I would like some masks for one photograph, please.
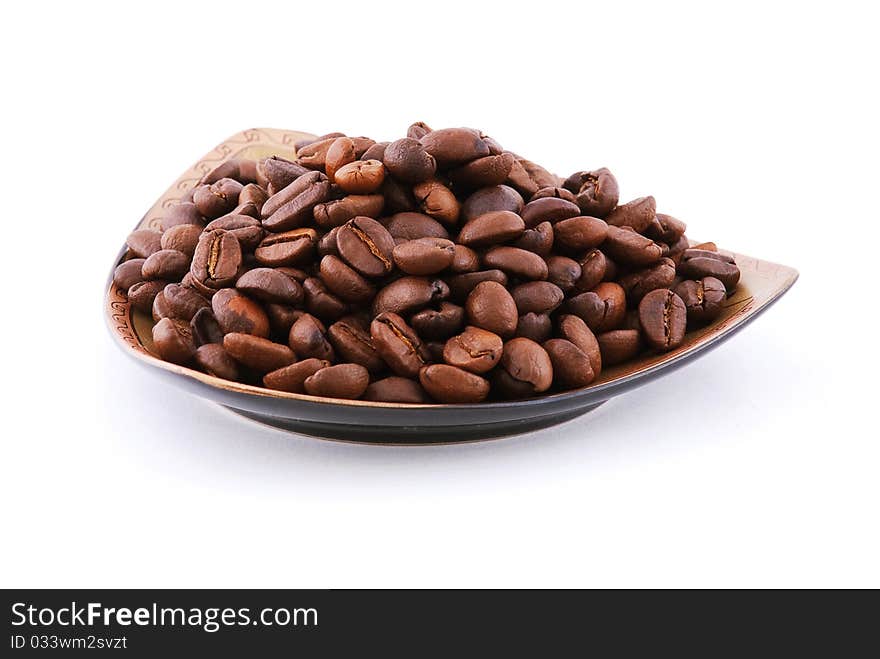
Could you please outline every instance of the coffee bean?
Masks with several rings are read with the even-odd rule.
[[[726,288],[720,280],[714,277],[706,277],[699,280],[686,280],[678,284],[674,290],[685,304],[689,323],[699,324],[713,320],[719,316],[723,308],[723,304],[726,298]]]
[[[608,366],[621,363],[629,360],[636,356],[641,347],[641,337],[639,329],[618,329],[596,335],[600,349],[603,364]]]
[[[351,399],[357,399],[365,392],[369,382],[369,374],[366,368],[358,364],[350,363],[345,363],[323,368],[304,380],[304,388],[309,395],[332,398]]]
[[[492,332],[477,327],[469,326],[460,334],[451,338],[446,342],[443,353],[443,358],[446,363],[477,374],[484,374],[492,369],[500,360],[503,348],[503,342],[500,336]]]
[[[308,358],[301,361],[288,365],[266,374],[263,378],[263,382],[266,387],[271,389],[301,394],[306,393],[304,384],[307,379],[319,371],[332,365],[329,361],[313,358]]]
[[[432,218],[421,213],[403,212],[394,214],[386,220],[384,225],[390,234],[396,241],[411,240],[419,238],[429,237],[449,239],[449,233],[441,224]]]
[[[310,228],[301,228],[285,232],[266,235],[253,252],[257,262],[263,265],[275,267],[303,264],[313,257],[317,239],[317,232]]]
[[[683,341],[686,329],[687,311],[684,303],[681,298],[672,291],[667,289],[658,289],[646,294],[639,304],[639,318],[644,335],[648,343],[654,348],[661,351],[671,350],[679,346]]]
[[[561,289],[556,285],[546,281],[535,281],[517,285],[511,292],[519,313],[524,314],[532,312],[543,314],[548,314],[555,310],[563,301],[564,295]]]
[[[142,266],[146,259],[140,258],[134,258],[123,262],[116,267],[113,274],[113,281],[121,290],[126,291],[135,284],[139,283],[145,279],[142,273]]]
[[[161,294],[166,306],[166,315],[173,318],[189,322],[202,309],[210,309],[211,303],[192,288],[173,283],[166,285]]]
[[[167,229],[161,234],[160,244],[162,250],[175,250],[183,253],[192,259],[202,230],[201,226],[193,224],[178,224]]]
[[[438,273],[450,266],[455,256],[454,243],[448,240],[439,238],[422,238],[402,243],[393,249],[393,261],[401,271],[413,275],[429,275]]]
[[[384,369],[385,364],[374,345],[370,333],[358,324],[350,320],[343,319],[334,323],[328,328],[327,335],[336,352],[343,360],[362,365],[373,374]]]
[[[368,195],[348,195],[340,199],[332,200],[315,205],[313,213],[316,224],[321,227],[327,229],[334,227],[339,227],[355,217],[362,216],[370,218],[375,218],[381,215],[384,205],[384,197],[380,194],[372,194]]]
[[[523,337],[528,338],[538,343],[542,343],[549,338],[552,332],[552,322],[551,317],[547,314],[537,314],[533,312],[528,312],[519,317],[515,335],[519,337]]]
[[[486,379],[462,369],[444,364],[432,364],[421,369],[419,373],[419,381],[432,398],[442,403],[453,404],[470,404],[482,402],[489,395],[490,385]]]
[[[413,184],[428,180],[434,176],[437,164],[433,156],[429,154],[418,140],[408,137],[390,143],[386,148],[383,155],[383,162],[388,171],[396,178],[404,182]]]
[[[572,251],[582,251],[599,246],[606,239],[608,226],[603,220],[594,217],[582,216],[577,216],[557,222],[553,227],[555,244]]]
[[[373,144],[359,156],[359,159],[364,160],[375,160],[384,161],[384,155],[387,148],[390,144],[390,142],[379,142]],[[386,171],[389,171],[387,167],[386,165]]]
[[[404,320],[401,316],[395,313],[384,312],[377,315],[370,325],[370,332],[375,349],[389,367],[395,374],[406,377],[414,377],[418,375],[420,369],[429,361],[430,357],[417,334]]]
[[[362,398],[369,401],[378,401],[394,403],[404,403],[421,404],[431,402],[426,392],[418,382],[412,379],[398,376],[391,376],[371,383],[367,388]]]
[[[266,230],[278,233],[301,227],[312,217],[314,207],[327,199],[330,189],[330,184],[324,175],[318,172],[312,172],[298,178],[268,199],[261,209],[262,225]]]
[[[335,172],[335,182],[341,189],[350,194],[366,195],[374,193],[381,187],[385,177],[385,169],[383,163],[377,160],[370,160],[366,161],[356,161],[348,163]]]
[[[660,246],[650,239],[632,230],[609,225],[605,242],[602,244],[602,249],[607,255],[623,264],[635,267],[643,267],[658,262],[662,257],[662,250]]]
[[[470,161],[466,164],[449,171],[449,178],[457,190],[471,190],[484,187],[503,184],[507,179],[515,161],[514,155],[508,153],[503,153],[496,155],[490,155]]]
[[[200,214],[209,219],[214,219],[230,212],[237,206],[239,195],[243,187],[242,183],[230,178],[223,178],[209,185],[200,185],[194,190],[193,203]]]
[[[527,227],[533,227],[542,222],[548,221],[554,224],[558,221],[578,216],[581,214],[580,208],[575,204],[560,198],[547,197],[537,199],[526,204],[522,211],[522,217]]]
[[[696,278],[714,277],[722,282],[728,294],[734,291],[740,279],[740,271],[733,257],[731,256],[707,250],[689,249],[683,252],[677,270],[679,275],[689,278]]]
[[[332,183],[335,179],[335,172],[343,166],[355,161],[357,158],[354,141],[348,137],[339,137],[334,140],[328,149],[325,159],[325,172],[328,178]]]
[[[529,201],[533,201],[541,198],[550,197],[563,199],[572,203],[576,203],[576,197],[572,192],[563,187],[551,186],[549,187],[543,187],[533,194]]]
[[[650,291],[660,288],[667,288],[671,287],[676,274],[676,265],[670,258],[663,258],[660,262],[653,266],[632,272],[620,278],[619,282],[625,291],[630,302],[636,303]]]
[[[302,287],[296,279],[277,269],[269,268],[255,268],[243,274],[235,283],[235,288],[241,292],[255,299],[265,302],[270,302],[289,305],[297,305],[302,302],[304,295]]]
[[[318,140],[297,149],[297,162],[304,167],[314,170],[321,170],[325,168],[327,154],[330,148],[337,138],[343,135],[336,135]]]
[[[163,360],[178,364],[187,364],[195,357],[196,347],[193,341],[190,327],[188,322],[163,317],[152,329],[153,345]]]
[[[649,236],[656,240],[672,245],[682,237],[687,229],[685,223],[669,215],[657,213],[655,217],[649,226],[647,232]]]
[[[578,172],[569,177],[564,184],[566,188],[576,195],[576,201],[584,214],[604,218],[617,204],[619,200],[619,190],[617,180],[607,168],[601,168],[597,170]]]
[[[133,284],[127,291],[127,297],[132,307],[145,313],[149,313],[155,298],[164,288],[168,282],[163,280],[154,280],[150,281],[144,281]]]
[[[251,216],[238,214],[233,214],[216,219],[209,223],[204,229],[208,231],[218,229],[222,229],[235,236],[238,240],[242,248],[247,251],[252,251],[259,245],[263,237],[264,233],[259,220]]]
[[[573,343],[565,339],[551,339],[543,343],[544,348],[549,356],[552,364],[554,379],[565,388],[577,388],[589,385],[595,378],[589,357]]]
[[[223,337],[223,333],[217,320],[210,306],[198,309],[192,317],[190,322],[191,330],[194,342],[198,346],[209,344],[218,344],[222,342]]]
[[[514,189],[506,185],[496,185],[477,190],[467,197],[461,206],[460,219],[466,223],[484,214],[495,211],[508,211],[519,215],[523,209],[524,203],[522,196]]]
[[[496,374],[495,382],[503,392],[512,397],[525,397],[544,392],[551,387],[553,379],[553,366],[547,351],[539,344],[522,336],[507,341],[504,345],[503,352],[498,370]]]
[[[207,343],[199,346],[195,352],[195,360],[198,366],[209,375],[229,380],[239,380],[239,370],[235,361],[219,343]]]
[[[301,176],[308,174],[310,170],[299,164],[274,156],[258,161],[256,171],[258,184],[263,190],[273,189],[273,194],[285,188]]]
[[[463,245],[455,244],[453,260],[449,268],[451,272],[456,274],[471,273],[479,270],[480,264],[480,258],[476,251]]]
[[[157,322],[163,318],[172,317],[164,293],[164,289],[158,292],[154,298],[151,307],[151,315],[154,323]]]
[[[553,248],[555,238],[553,225],[549,222],[543,222],[534,227],[526,229],[518,239],[512,243],[512,246],[530,251],[543,257],[548,256]]]
[[[327,255],[320,261],[320,274],[325,286],[343,301],[353,303],[367,303],[375,296],[376,291],[372,284],[352,268],[339,258],[333,255]]]
[[[519,248],[503,246],[505,247],[494,247],[485,253],[483,261],[486,266],[499,269],[510,275],[529,280],[542,280],[548,277],[548,267],[543,258],[531,252]]]
[[[575,288],[582,275],[582,268],[580,264],[573,259],[563,256],[555,255],[547,258],[548,272],[548,281],[559,287],[563,292],[567,294]],[[601,275],[598,280],[601,281]]]
[[[310,314],[304,314],[294,322],[290,330],[288,344],[299,358],[316,358],[333,362],[336,357],[332,346],[325,336],[325,327],[322,322]]]
[[[602,281],[610,278],[609,271],[610,261],[603,252],[598,249],[592,249],[585,254],[580,260],[579,265],[581,269],[581,274],[574,286],[575,290],[583,292],[589,291],[596,287]]]
[[[438,167],[444,169],[490,155],[489,146],[483,139],[479,131],[468,128],[448,128],[429,132],[420,138],[421,143],[427,153],[434,157]]]
[[[455,301],[463,303],[474,288],[480,283],[484,281],[494,281],[506,287],[508,280],[507,275],[500,270],[495,269],[464,273],[450,277],[448,283],[450,290],[450,297]]]
[[[211,184],[225,178],[238,179],[240,174],[239,160],[233,158],[222,162],[216,166],[201,178],[200,183],[205,184]]]
[[[238,275],[243,259],[240,243],[234,235],[221,229],[203,232],[197,245],[191,264],[190,270],[194,280],[206,288],[215,290],[232,285]]]
[[[260,305],[232,288],[225,288],[218,291],[211,299],[212,310],[224,334],[235,332],[247,333],[266,338],[269,334],[269,325],[268,318]]]
[[[164,249],[156,252],[149,256],[145,261],[142,267],[142,274],[147,279],[161,279],[173,281],[179,281],[186,273],[190,267],[190,257],[183,253],[176,250]]]
[[[595,377],[600,374],[602,367],[601,351],[595,335],[582,319],[573,315],[563,315],[559,317],[558,330],[560,337],[569,341],[578,347],[588,357]]]
[[[481,281],[468,295],[465,307],[470,324],[495,333],[504,338],[514,336],[518,321],[518,315],[515,301],[503,284],[493,281]]]
[[[450,291],[448,286],[443,280],[412,276],[405,276],[390,283],[379,291],[373,301],[373,314],[378,315],[384,312],[403,314],[420,309],[434,302],[439,302],[448,298]]]
[[[250,204],[253,205],[257,212],[255,216],[258,220],[260,216],[259,212],[265,202],[269,196],[266,190],[253,182],[243,187],[239,195],[239,206]]]
[[[413,314],[409,320],[410,324],[419,335],[429,340],[444,340],[461,330],[464,325],[465,317],[465,311],[463,307],[447,302],[441,302],[439,309],[423,309]]]
[[[583,319],[592,330],[599,332],[615,329],[622,323],[626,312],[626,293],[620,285],[614,282],[602,282],[591,291],[579,294],[569,299],[566,307],[568,311]]]
[[[229,333],[224,336],[222,345],[226,352],[238,362],[259,373],[264,374],[290,364],[296,361],[296,355],[288,346],[273,342],[267,339],[243,333]]]
[[[349,306],[337,297],[328,291],[325,285],[319,278],[309,277],[303,283],[306,310],[325,321],[332,322],[349,312]]]
[[[413,194],[419,209],[423,213],[446,224],[454,224],[459,220],[460,205],[452,191],[437,180],[432,179],[416,184],[413,188]]]
[[[525,229],[525,225],[521,217],[510,211],[491,211],[469,221],[461,230],[457,239],[460,244],[473,247],[495,245],[509,241],[521,236]]]
[[[337,246],[340,256],[353,268],[366,277],[380,277],[390,273],[394,265],[392,259],[394,244],[392,236],[385,227],[375,220],[365,217],[356,217],[340,228],[337,234]]]
[[[181,225],[193,225],[199,227],[204,226],[204,220],[193,202],[178,202],[167,209],[161,221],[162,231],[167,231],[176,226]]]
[[[424,122],[418,121],[410,125],[407,130],[407,137],[417,140],[433,130]]]
[[[131,233],[126,240],[127,245],[130,251],[135,257],[146,258],[162,249],[161,244],[161,232],[145,229],[140,229]]]
[[[656,212],[656,205],[654,197],[650,196],[640,198],[614,208],[605,218],[608,225],[619,227],[627,226],[632,227],[637,233],[642,233],[648,228],[655,218]]]

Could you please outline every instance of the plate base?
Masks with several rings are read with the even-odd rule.
[[[415,426],[365,426],[286,419],[227,407],[230,412],[248,419],[277,429],[324,439],[360,443],[390,445],[425,445],[469,442],[493,439],[516,435],[557,425],[581,416],[599,407],[602,402],[576,410],[521,420],[439,427]]]

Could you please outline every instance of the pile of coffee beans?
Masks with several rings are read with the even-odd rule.
[[[406,137],[389,143],[334,133],[297,145],[297,159],[228,160],[206,175],[185,199],[168,209],[160,231],[141,229],[128,236],[128,258],[116,268],[114,280],[136,309],[153,315],[153,347],[163,359],[230,380],[315,396],[409,403],[476,403],[489,399],[522,398],[589,385],[605,366],[627,361],[646,351],[668,351],[681,345],[688,329],[714,320],[741,276],[734,259],[707,243],[691,248],[682,221],[657,211],[653,196],[620,203],[617,179],[607,168],[577,172],[564,179],[504,148],[480,131],[467,128],[433,130],[421,122],[409,126]]]

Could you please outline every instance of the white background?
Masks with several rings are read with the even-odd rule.
[[[0,25],[2,153],[3,378],[0,575],[1,586],[240,586],[267,587],[427,586],[880,586],[878,527],[877,356],[878,130],[876,18],[854,3],[678,3],[582,3],[352,3],[12,3]],[[416,119],[436,126],[480,126],[502,144],[561,173],[605,165],[617,173],[624,199],[653,193],[661,209],[689,222],[691,236],[799,268],[802,278],[780,303],[731,342],[685,369],[615,400],[584,419],[519,438],[466,446],[416,449],[360,447],[291,436],[242,422],[202,401],[161,386],[112,345],[102,319],[102,292],[113,256],[136,221],[173,179],[225,137],[246,127],[263,126],[397,138]]]

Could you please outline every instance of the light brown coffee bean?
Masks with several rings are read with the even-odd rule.
[[[477,327],[469,326],[460,334],[451,338],[446,342],[443,353],[443,358],[446,363],[477,374],[484,374],[491,370],[500,360],[503,348],[503,342],[500,336],[492,332]]]
[[[421,369],[419,376],[420,383],[432,398],[442,403],[453,404],[467,404],[480,403],[488,396],[490,388],[489,382],[480,376],[459,368],[445,364],[432,364]]]
[[[332,346],[327,339],[325,327],[318,318],[309,314],[304,314],[295,321],[290,330],[288,343],[299,359],[310,358],[315,358],[333,362],[336,357]]]
[[[437,180],[431,179],[417,184],[413,188],[413,193],[419,209],[423,213],[446,224],[454,224],[458,221],[460,212],[460,204],[451,190]]]
[[[522,336],[510,340],[505,343],[499,367],[494,381],[501,391],[512,397],[525,397],[546,391],[552,384],[554,371],[550,357],[545,349],[539,344]]]
[[[369,382],[369,374],[366,368],[358,364],[346,363],[327,367],[316,372],[304,380],[304,387],[307,393],[314,396],[345,399],[357,399],[365,392]]]
[[[191,329],[188,322],[163,317],[152,329],[153,344],[161,359],[174,363],[185,365],[192,361],[195,355],[196,347],[192,339]]]
[[[600,348],[603,364],[610,366],[627,361],[635,357],[641,348],[641,338],[639,329],[618,329],[596,335]]]
[[[307,392],[304,385],[306,380],[320,370],[327,368],[331,365],[329,361],[312,358],[307,358],[266,374],[263,378],[263,383],[267,388],[276,390],[302,394]]]
[[[483,262],[486,267],[499,269],[510,275],[529,280],[545,280],[548,275],[548,268],[545,260],[536,254],[519,248],[503,246],[492,248],[483,255]]]
[[[589,385],[595,378],[589,358],[584,352],[573,343],[565,339],[550,339],[542,344],[548,354],[553,367],[554,379],[566,389],[583,387]]]
[[[518,321],[518,314],[515,301],[504,285],[493,281],[481,281],[468,295],[465,307],[470,324],[497,334],[503,338],[511,337],[515,333]]]
[[[269,322],[265,312],[259,304],[231,288],[224,288],[216,292],[211,300],[212,310],[224,334],[235,332],[246,333],[265,338],[269,336]]]
[[[429,397],[418,381],[412,379],[398,376],[390,376],[374,382],[369,385],[363,396],[363,400],[387,402],[392,403],[401,403],[422,404],[431,402]]]
[[[302,265],[313,257],[317,241],[317,232],[310,228],[299,228],[287,232],[267,234],[256,248],[254,252],[254,257],[258,263],[267,266],[274,267]]]
[[[471,220],[461,228],[457,241],[463,245],[473,247],[497,245],[520,237],[525,229],[525,225],[521,217],[510,211],[491,211]]]
[[[447,269],[452,263],[455,255],[454,242],[445,239],[435,238],[423,238],[409,241],[396,246],[393,251],[393,259],[398,268],[407,274],[416,275],[432,275]]]
[[[608,225],[620,227],[625,226],[632,227],[636,232],[641,233],[647,230],[653,221],[656,215],[656,205],[654,197],[650,196],[636,199],[625,204],[618,206],[609,213],[605,219]]]
[[[296,355],[288,346],[273,342],[267,339],[243,333],[228,333],[223,338],[223,347],[230,356],[240,363],[262,374],[284,367],[296,361]]]

